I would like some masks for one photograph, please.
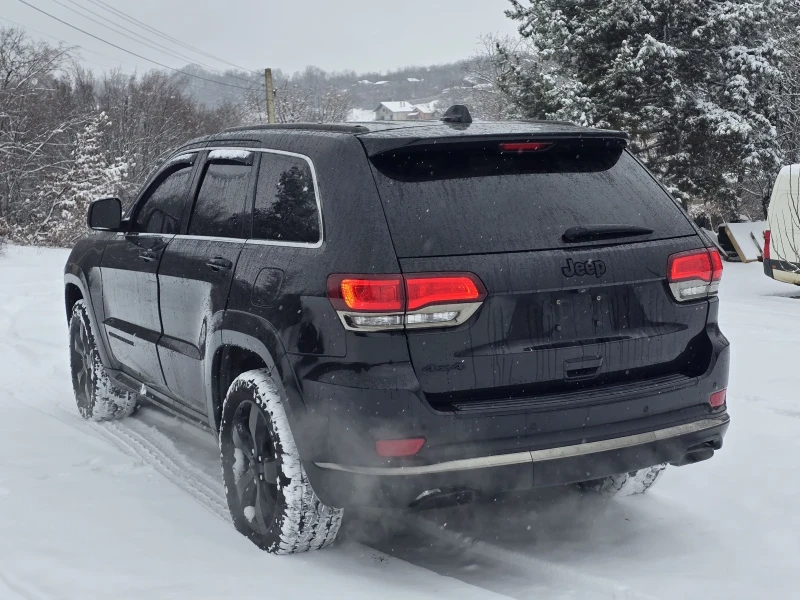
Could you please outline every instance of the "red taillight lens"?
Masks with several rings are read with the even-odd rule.
[[[763,257],[766,261],[771,259],[770,251],[771,241],[771,230],[765,230],[763,236],[764,234],[764,244]]]
[[[708,282],[712,281],[713,272],[712,261],[710,254],[707,250],[673,255],[670,258],[668,274],[668,281],[675,282],[690,280],[700,280]]]
[[[477,276],[469,273],[427,273],[406,275],[331,275],[328,279],[328,297],[346,328],[351,330],[370,331],[410,328],[447,327],[462,324],[477,311],[487,294],[485,288]]]
[[[412,275],[406,276],[407,310],[412,311],[431,305],[477,301],[482,300],[485,295],[482,284],[472,276],[465,274],[461,275],[426,276]]]
[[[709,400],[711,408],[718,408],[723,406],[726,402],[726,389],[722,389],[711,394]]]
[[[501,143],[499,146],[500,150],[506,152],[536,152],[548,149],[553,145],[552,143],[538,142],[517,142],[513,143]]]
[[[717,282],[721,280],[723,269],[723,265],[721,257],[717,249],[711,249],[709,251],[712,267],[712,280]]]
[[[345,308],[356,311],[367,311],[382,312],[403,311],[404,303],[402,279],[399,275],[389,275],[387,276],[372,277],[362,276],[355,277],[341,276],[330,276],[328,283],[328,295],[338,308]]]
[[[721,257],[716,249],[703,249],[674,254],[669,257],[667,268],[667,280],[675,298],[679,301],[694,299],[716,294],[718,290],[723,268]]]
[[[375,442],[376,453],[380,456],[385,457],[403,457],[415,455],[420,451],[425,442],[425,438],[412,438],[408,439],[384,440],[379,440]]]

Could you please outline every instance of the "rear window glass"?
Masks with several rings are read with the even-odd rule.
[[[628,241],[660,239],[694,234],[694,230],[675,203],[640,165],[624,150],[605,141],[557,142],[536,152],[501,151],[499,142],[476,144],[445,144],[384,152],[372,158],[376,180],[398,256],[413,257],[521,251],[575,246],[562,240],[563,233],[571,227],[604,224],[643,226],[653,230],[652,234],[619,240]]]

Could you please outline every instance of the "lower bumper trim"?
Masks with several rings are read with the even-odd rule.
[[[568,458],[616,450],[667,440],[716,428],[727,423],[730,417],[726,414],[719,417],[706,419],[653,431],[628,436],[553,448],[447,461],[430,465],[387,467],[364,467],[322,462],[315,463],[318,468],[367,475],[394,476],[408,476],[432,474],[546,461]]]

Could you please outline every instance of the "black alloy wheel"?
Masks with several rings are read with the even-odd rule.
[[[72,331],[70,348],[71,352],[71,366],[77,405],[82,414],[90,412],[92,408],[93,387],[92,376],[93,378],[94,359],[92,348],[84,322],[78,319],[72,325]]]
[[[243,402],[238,406],[233,418],[232,439],[235,449],[234,477],[236,484],[236,492],[242,512],[252,530],[261,535],[266,535],[270,529],[274,520],[278,496],[278,465],[274,441],[269,420],[256,403],[248,400]]]

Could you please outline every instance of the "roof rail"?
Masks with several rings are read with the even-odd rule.
[[[276,130],[285,129],[292,130],[315,131],[338,133],[347,133],[352,134],[367,133],[369,129],[361,125],[352,125],[344,123],[277,123],[275,124],[258,124],[233,127],[225,129],[224,132],[233,132],[255,130]]]
[[[561,125],[569,125],[577,127],[584,127],[572,121],[564,120],[536,119],[520,119],[520,121],[528,123],[541,123]]]

